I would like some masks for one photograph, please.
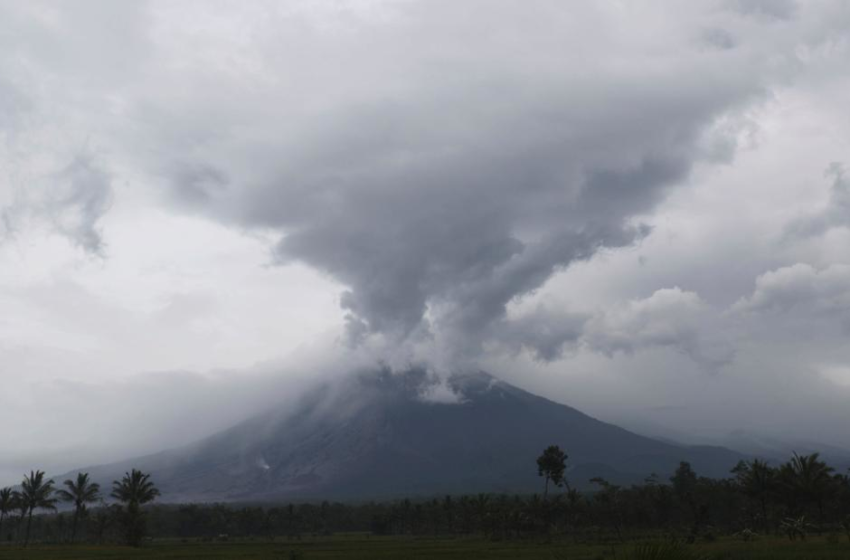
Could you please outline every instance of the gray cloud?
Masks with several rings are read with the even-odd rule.
[[[213,165],[188,162],[177,162],[166,174],[173,189],[178,199],[184,201],[189,208],[207,203],[227,186],[228,178],[223,172]]]
[[[91,255],[105,257],[105,245],[99,223],[111,206],[113,192],[110,175],[90,156],[77,156],[64,168],[47,176],[36,185],[31,185],[19,190],[13,203],[2,210],[0,214],[7,237],[13,236],[26,224],[32,222],[46,222],[51,229]]]
[[[562,309],[540,304],[531,311],[494,324],[491,328],[493,338],[502,347],[516,354],[524,350],[530,351],[536,360],[550,362],[562,358],[567,350],[577,348],[590,316],[579,313],[570,313]]]
[[[767,272],[757,278],[755,290],[752,295],[742,299],[733,307],[736,311],[748,313],[794,313],[798,318],[814,314],[821,317],[825,315],[842,317],[850,326],[850,265],[834,264],[820,270],[808,264],[799,263]]]
[[[586,137],[567,117],[546,123],[528,123],[521,113],[541,111],[509,99],[503,101],[508,115],[493,114],[494,123],[484,123],[479,137],[445,155],[443,145],[409,146],[418,131],[402,114],[391,115],[393,143],[378,145],[363,153],[353,173],[331,153],[320,153],[310,165],[328,177],[313,179],[311,170],[298,170],[308,176],[280,177],[268,190],[248,199],[262,214],[262,222],[287,230],[275,251],[281,260],[297,259],[324,270],[351,288],[341,300],[353,324],[362,330],[403,339],[418,329],[431,330],[422,320],[430,310],[431,327],[449,327],[458,333],[471,333],[504,316],[507,302],[542,285],[558,268],[593,255],[600,247],[619,247],[637,241],[647,230],[632,226],[629,219],[652,208],[669,186],[685,178],[693,157],[677,142],[692,143],[706,115],[685,116],[680,123],[658,113],[658,131],[652,122],[645,123],[641,138],[674,137],[657,145],[623,146],[621,153],[612,145],[608,160],[589,165],[575,157],[595,141],[593,128]],[[287,199],[296,205],[311,204],[310,220],[288,216]],[[275,200],[288,185],[306,181],[314,192],[289,191],[279,205]],[[466,126],[464,113],[482,100],[471,100],[458,113],[457,120]],[[489,133],[491,128],[514,131],[510,136]],[[395,161],[394,152],[411,152],[401,162]],[[410,114],[420,114],[421,109],[410,107]],[[344,129],[330,136],[348,136]]]
[[[798,7],[795,0],[728,0],[727,5],[732,9],[742,14],[760,19],[769,21],[774,20],[787,20],[791,19],[796,15]]]
[[[729,50],[734,48],[737,46],[737,42],[734,36],[727,30],[720,28],[709,28],[703,31],[701,38],[704,41],[706,45],[723,50]]]
[[[309,90],[319,71],[288,59],[263,61],[297,87],[293,106],[281,105],[261,122],[216,100],[194,107],[190,121],[170,112],[163,139],[202,139],[190,160],[177,158],[170,176],[173,194],[182,204],[245,227],[278,231],[281,237],[274,250],[278,263],[299,261],[325,272],[349,288],[341,297],[353,341],[376,335],[394,342],[440,337],[466,352],[476,352],[491,334],[488,326],[505,320],[508,303],[541,287],[556,272],[595,255],[601,249],[628,246],[643,238],[650,230],[639,222],[676,186],[685,183],[695,163],[717,157],[705,153],[705,137],[719,118],[762,97],[764,89],[748,58],[731,64],[721,53],[700,48],[693,41],[648,72],[636,72],[618,48],[605,46],[606,40],[634,41],[630,54],[637,65],[646,46],[605,9],[591,4],[570,7],[558,2],[510,5],[526,15],[517,23],[511,11],[472,2],[448,10],[464,25],[445,26],[446,4],[429,3],[394,6],[398,25],[386,27],[359,22],[347,34],[328,36],[306,24],[298,32],[323,55],[312,62],[344,84],[344,92]],[[589,33],[582,22],[593,22],[597,49],[582,56]],[[221,131],[197,125],[220,118]],[[319,95],[317,99],[297,98],[301,89]],[[227,135],[242,136],[232,147]],[[516,25],[512,33],[492,33]]]
[[[832,179],[829,199],[825,208],[820,211],[793,221],[786,228],[786,237],[809,237],[823,234],[834,228],[850,226],[850,177],[847,177],[844,166],[840,163],[834,161],[826,169],[825,176]]]
[[[533,310],[492,325],[493,337],[502,347],[515,352],[528,349],[536,360],[547,362],[561,359],[567,351],[585,350],[611,357],[621,353],[630,354],[652,348],[668,348],[685,355],[707,372],[714,373],[734,360],[735,345],[724,329],[722,316],[695,293],[672,288],[659,290],[649,297],[613,304],[590,314],[571,312],[552,306],[537,305]]]
[[[21,91],[11,83],[2,77],[0,77],[0,138],[7,137],[17,129],[23,116],[31,109],[31,103]]]
[[[547,362],[562,358],[566,351],[584,350],[612,357],[621,353],[628,354],[654,348],[667,348],[685,355],[707,372],[714,373],[734,360],[735,346],[728,332],[728,320],[695,293],[672,288],[658,290],[646,298],[614,303],[589,314],[569,312],[560,307],[539,305],[530,311],[494,325],[495,337],[502,346],[514,351],[529,350],[536,360]]]
[[[683,353],[705,370],[713,373],[732,362],[735,354],[735,347],[719,315],[695,293],[674,288],[658,290],[648,298],[633,301],[600,314],[589,323],[585,337],[590,348],[610,356],[618,352],[633,352],[639,349],[651,347],[667,347]]]
[[[97,223],[109,209],[112,198],[111,180],[108,174],[89,157],[77,157],[66,167],[51,178],[48,194],[44,197],[43,210],[57,231],[90,254],[103,256],[105,248],[103,239]]]

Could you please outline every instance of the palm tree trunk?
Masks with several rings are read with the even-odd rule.
[[[139,527],[141,512],[138,504],[130,503],[127,508],[127,539],[129,546],[137,547],[139,546],[141,538]]]
[[[26,511],[24,511],[17,519],[16,527],[15,532],[15,537],[16,541],[21,541],[21,535],[23,528],[24,524],[24,520],[26,516]]]
[[[767,533],[768,527],[767,513],[766,506],[766,500],[763,496],[760,500],[761,501],[762,517],[763,531]]]
[[[75,538],[77,526],[78,517],[80,512],[79,508],[76,508],[74,514],[72,524],[72,530],[71,541],[72,545],[75,541]]]
[[[29,542],[31,525],[33,510],[33,508],[30,508],[28,514],[25,536],[24,547],[26,548]]]
[[[544,496],[544,500],[547,499],[548,495],[548,492],[549,478],[547,475],[545,478]]]

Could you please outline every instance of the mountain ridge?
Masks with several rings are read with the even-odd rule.
[[[534,459],[546,445],[560,445],[569,455],[567,476],[574,487],[587,488],[589,478],[600,475],[616,483],[636,483],[653,473],[667,477],[683,459],[691,462],[698,473],[713,477],[724,476],[744,455],[721,447],[676,445],[659,441],[596,419],[576,409],[525,391],[483,372],[456,374],[444,380],[423,368],[414,368],[399,374],[385,369],[360,373],[308,392],[292,410],[269,410],[194,443],[125,461],[89,467],[93,479],[106,485],[133,467],[149,472],[168,502],[265,501],[296,499],[361,499],[477,492],[532,493],[541,489]]]

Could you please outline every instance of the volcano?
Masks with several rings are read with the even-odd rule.
[[[668,477],[681,461],[688,461],[701,476],[724,477],[743,455],[721,447],[677,445],[645,437],[591,417],[575,409],[529,393],[482,372],[440,378],[421,368],[399,373],[382,370],[358,374],[308,392],[297,405],[286,410],[270,410],[191,445],[112,464],[87,468],[94,479],[106,485],[133,467],[149,472],[162,493],[163,502],[241,502],[326,499],[349,500],[473,493],[538,493],[544,486],[536,471],[536,457],[549,445],[559,445],[568,455],[567,479],[573,487],[586,488],[593,476],[621,484],[638,483],[651,474]]]

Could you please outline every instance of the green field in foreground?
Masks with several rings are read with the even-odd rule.
[[[525,542],[494,542],[472,539],[438,539],[391,537],[369,537],[364,535],[318,539],[306,539],[302,541],[201,543],[195,542],[157,542],[140,549],[114,546],[92,546],[88,545],[60,546],[35,545],[26,550],[9,547],[0,547],[0,559],[19,560],[78,559],[131,559],[135,558],[180,559],[186,558],[233,559],[319,560],[340,558],[353,559],[533,559],[560,560],[565,559],[588,560],[615,559],[624,555],[633,545],[574,544],[566,542],[545,543]],[[719,559],[790,559],[800,560],[815,559],[850,559],[850,544],[846,539],[841,542],[829,542],[825,539],[810,538],[807,542],[790,542],[786,540],[764,538],[750,543],[728,540],[693,546],[692,549]]]

